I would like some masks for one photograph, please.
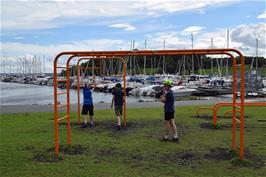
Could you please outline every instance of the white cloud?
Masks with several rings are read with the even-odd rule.
[[[194,1],[189,2],[187,1],[99,1],[88,1],[84,0],[80,1],[65,1],[61,0],[53,1],[15,1],[5,1],[1,2],[1,10],[2,24],[1,28],[5,30],[34,29],[45,29],[61,27],[65,25],[82,23],[91,24],[103,23],[110,24],[110,21],[119,17],[131,17],[134,19],[150,16],[160,16],[166,13],[174,13],[179,11],[194,10],[200,10],[200,12],[204,12],[204,8],[211,6],[218,6],[225,5],[229,3],[234,3],[239,1],[214,0]]]
[[[205,30],[205,27],[197,26],[192,26],[185,28],[181,33],[181,35],[191,35],[191,33],[196,34],[200,33],[204,28]]]
[[[56,55],[58,53],[64,51],[81,51],[104,50],[129,50],[130,44],[130,43],[122,40],[102,39],[97,39],[93,40],[75,41],[71,43],[70,43],[55,45],[44,45],[28,44],[16,42],[17,43],[1,43],[1,63],[4,61],[10,65],[16,66],[16,62],[17,62],[19,58],[30,58],[27,56],[46,56],[46,63],[45,68],[46,72],[52,72],[53,70],[53,59]],[[4,71],[3,70],[3,66],[0,66],[0,70]],[[14,70],[15,69],[13,66],[12,73]]]
[[[171,1],[167,1],[155,0],[153,1],[143,1],[135,3],[132,7],[136,9],[139,9],[147,12],[148,15],[153,16],[159,16],[163,13],[171,13],[181,11],[191,10],[198,9],[200,10],[200,13],[204,11],[203,8],[211,6],[224,6],[232,3],[239,2],[238,0],[233,1],[223,0],[207,0],[201,1],[189,0],[185,1],[181,0]]]
[[[117,28],[121,28],[127,31],[136,30],[136,27],[128,23],[119,23],[117,24],[113,24],[108,26],[110,27]]]
[[[25,38],[22,36],[18,36],[13,38],[16,40],[20,40]]]
[[[257,18],[262,19],[266,19],[266,10],[264,13],[260,14]]]
[[[256,24],[248,24],[250,25],[243,24],[236,27],[232,30],[232,34],[231,35],[233,40],[247,46],[250,46],[255,47],[256,45],[256,39],[258,39],[260,48],[266,48],[266,23],[260,23]]]
[[[251,56],[255,56],[256,46],[256,37],[259,41],[258,52],[259,56],[263,56],[266,57],[266,43],[265,39],[266,31],[265,24],[260,23],[258,24],[245,24],[237,26],[231,29],[229,43],[229,47],[239,49],[244,55]],[[191,37],[187,36],[181,35],[183,31],[178,32],[168,31],[169,32],[158,33],[151,35],[146,35],[147,39],[148,48],[155,49],[162,49],[163,41],[166,40],[166,49],[191,49]],[[194,35],[194,48],[202,49],[207,48],[211,48],[211,38],[213,38],[213,48],[227,48],[227,29],[218,29],[217,31],[209,32],[204,32]]]

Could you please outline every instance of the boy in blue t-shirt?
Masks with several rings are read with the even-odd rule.
[[[93,117],[94,113],[94,109],[92,95],[91,88],[86,84],[84,84],[83,91],[83,106],[82,110],[83,120],[84,120],[81,127],[86,128],[88,123],[87,122],[87,115],[89,111],[90,121],[90,127],[93,128],[94,126]]]
[[[170,89],[172,85],[172,81],[170,80],[165,80],[164,83],[164,93],[161,98],[161,102],[165,103],[164,104],[164,114],[165,124],[166,134],[160,139],[163,140],[169,140],[169,134],[172,130],[173,134],[172,140],[178,142],[179,140],[177,132],[177,130],[174,118],[175,109],[174,106],[174,98],[173,91]]]

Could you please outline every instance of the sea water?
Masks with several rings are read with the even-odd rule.
[[[33,104],[42,105],[53,104],[54,102],[54,87],[52,86],[44,86],[29,84],[25,84],[5,82],[0,82],[0,105],[35,105]],[[93,92],[92,95],[94,104],[95,103],[103,102],[106,103],[111,103],[112,99],[112,94],[110,93]],[[148,97],[141,97],[129,96],[128,95],[127,100],[128,103],[133,102],[139,102],[139,100],[152,101],[154,100],[154,98]],[[77,90],[71,88],[70,92],[70,96],[71,104],[74,104],[78,102],[78,98]],[[62,104],[66,103],[66,94],[62,94],[64,95],[58,95],[58,101]],[[81,90],[80,96],[80,100],[82,104],[83,99],[83,95]],[[58,92],[63,92],[66,90],[58,88]]]

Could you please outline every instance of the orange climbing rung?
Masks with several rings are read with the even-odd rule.
[[[57,95],[67,94],[67,92],[58,92]]]
[[[85,70],[90,69],[91,69],[98,70],[96,69],[100,70],[102,68],[100,67],[78,67]]]
[[[237,105],[234,105],[235,107],[240,109],[241,107]]]
[[[234,118],[237,122],[241,123],[241,121],[239,119],[235,118]]]
[[[69,117],[69,115],[62,117],[56,120],[58,120],[59,121],[65,119]]]
[[[57,80],[57,82],[66,82],[68,80],[66,79],[59,79],[61,80]]]
[[[58,108],[59,108],[69,105],[67,104],[61,104],[63,105],[59,105]]]

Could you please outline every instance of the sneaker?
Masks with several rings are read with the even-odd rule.
[[[179,143],[179,138],[177,137],[175,138],[174,136],[171,141],[174,142]]]
[[[121,130],[121,126],[119,125],[116,126],[117,130]]]
[[[168,137],[163,136],[159,138],[159,141],[165,141],[163,142],[169,141]]]
[[[87,123],[83,122],[81,125],[81,128],[86,128],[87,127]]]
[[[95,126],[93,122],[90,123],[90,128],[94,128],[94,126]]]

